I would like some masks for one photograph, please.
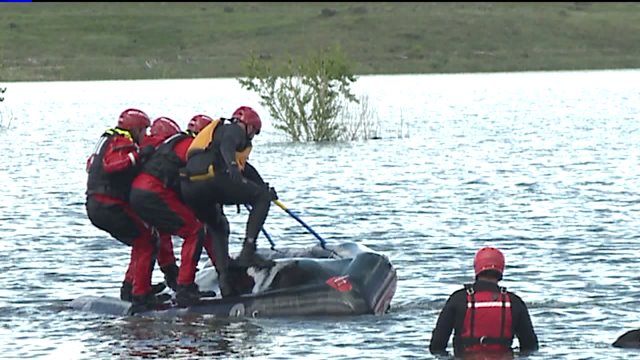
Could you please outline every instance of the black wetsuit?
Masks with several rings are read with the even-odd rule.
[[[215,176],[205,181],[183,181],[181,188],[182,195],[185,201],[196,210],[196,214],[210,214],[203,220],[215,228],[218,221],[211,216],[212,203],[227,205],[240,205],[249,204],[252,208],[247,224],[246,233],[247,238],[256,239],[268,214],[272,197],[268,187],[254,167],[246,162],[244,170],[234,178],[230,176],[231,168],[236,166],[236,153],[242,151],[251,145],[244,129],[235,123],[223,123],[216,129],[210,146],[204,151],[188,159],[186,167],[188,170],[191,164],[212,159],[215,170]]]
[[[269,187],[263,180],[256,169],[246,161],[251,148],[251,142],[244,129],[235,122],[223,123],[216,126],[208,145],[189,156],[183,173],[187,175],[182,177],[181,186],[181,193],[184,200],[202,221],[206,222],[213,231],[214,243],[217,261],[216,266],[223,296],[233,293],[230,287],[224,290],[228,263],[228,223],[221,210],[223,205],[250,205],[251,209],[246,226],[243,248],[238,258],[242,265],[272,266],[274,262],[266,260],[256,255],[256,240],[268,214],[273,197]],[[203,171],[210,174],[197,179],[197,174],[203,174]],[[208,170],[213,164],[213,174]]]
[[[451,294],[443,308],[439,316],[430,341],[429,349],[432,354],[443,355],[447,354],[446,349],[452,330],[455,330],[453,342],[454,354],[457,356],[461,356],[464,350],[459,335],[463,333],[464,320],[467,309],[467,293],[464,289],[460,289]],[[511,302],[512,334],[518,337],[521,353],[529,353],[538,349],[538,339],[533,327],[527,307],[523,300],[518,296],[511,292],[507,292]],[[499,293],[499,287],[496,283],[479,280],[473,284],[474,291],[491,290]]]

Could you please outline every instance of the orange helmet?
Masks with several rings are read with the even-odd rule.
[[[150,130],[150,135],[164,140],[171,136],[181,132],[179,125],[173,120],[167,117],[159,117],[153,121]]]
[[[133,130],[144,129],[150,126],[150,119],[148,115],[144,112],[138,109],[130,108],[123,111],[120,115],[118,120],[117,127],[127,130]]]
[[[488,270],[493,270],[499,272],[501,278],[504,271],[505,264],[505,260],[504,256],[501,251],[493,247],[484,247],[479,250],[476,254],[474,260],[474,267],[475,275],[477,276],[481,273]]]
[[[261,129],[262,123],[260,118],[256,111],[250,107],[246,106],[242,106],[236,109],[231,117],[239,120],[247,125],[251,125],[256,130],[255,134],[259,134]]]
[[[187,128],[187,130],[196,134],[200,132],[203,128],[210,124],[213,120],[212,118],[206,115],[198,114],[200,115],[195,115],[189,122]]]

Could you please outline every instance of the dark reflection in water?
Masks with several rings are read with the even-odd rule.
[[[251,345],[255,342],[256,336],[260,334],[260,327],[246,321],[229,321],[221,319],[183,318],[179,320],[167,320],[136,318],[132,318],[116,323],[107,323],[100,327],[98,333],[101,338],[113,338],[114,344],[120,344],[121,350],[113,353],[115,355],[137,358],[154,358],[225,357],[251,357],[255,355]]]

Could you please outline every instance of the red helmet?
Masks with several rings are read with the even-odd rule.
[[[150,135],[158,138],[165,139],[180,132],[181,130],[178,124],[173,120],[167,117],[159,117],[153,121],[150,130]]]
[[[150,119],[148,115],[144,112],[138,109],[130,108],[125,110],[120,114],[118,122],[117,127],[127,130],[131,130],[144,129],[150,126]]]
[[[213,120],[210,116],[200,114],[195,116],[189,121],[188,125],[187,130],[192,132],[194,133],[198,133],[205,127],[213,121]]]
[[[498,272],[502,275],[504,271],[505,264],[505,260],[504,256],[501,251],[493,247],[484,247],[479,250],[476,254],[474,260],[474,270],[476,276],[482,272],[488,270],[494,270]]]
[[[239,120],[247,125],[252,125],[256,132],[254,133],[259,134],[261,129],[262,123],[260,118],[256,111],[250,107],[246,106],[242,106],[236,109],[231,117]]]

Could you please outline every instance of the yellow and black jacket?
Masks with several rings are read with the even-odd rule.
[[[210,179],[214,177],[216,173],[224,173],[231,166],[235,163],[240,170],[244,172],[252,146],[250,141],[247,137],[244,129],[235,123],[224,123],[225,119],[217,119],[202,129],[194,139],[187,152],[187,165],[181,171],[181,175],[188,178],[191,181],[202,181]]]

